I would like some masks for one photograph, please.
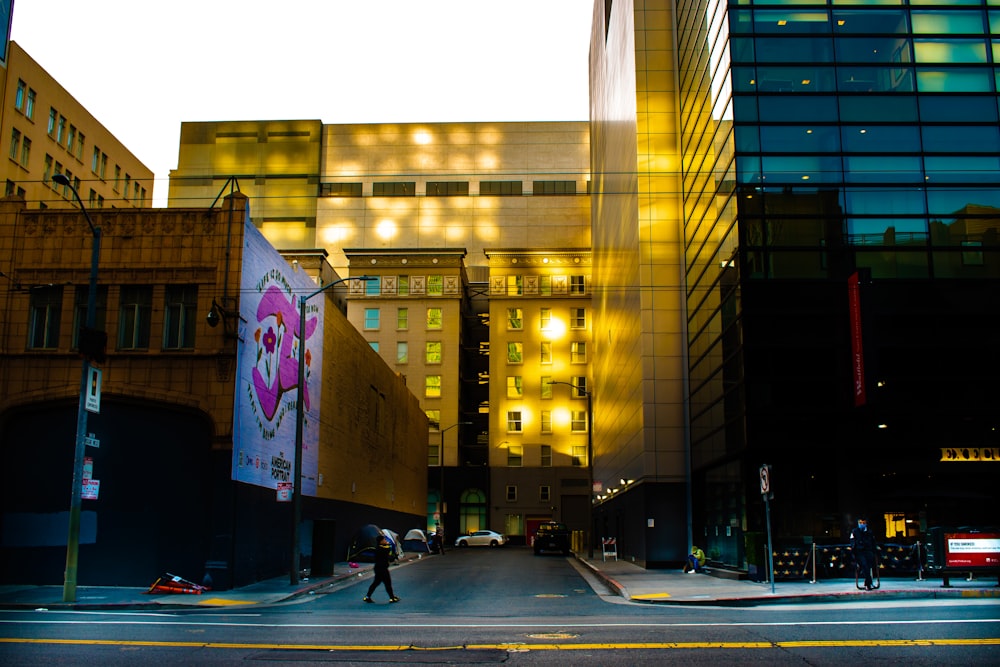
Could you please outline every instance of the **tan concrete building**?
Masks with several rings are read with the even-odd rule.
[[[54,174],[65,174],[90,208],[138,208],[149,206],[152,200],[154,174],[98,120],[94,117],[15,42],[8,42],[9,56],[5,68],[0,68],[1,77],[0,136],[7,159],[3,161],[0,172],[4,181],[4,194],[21,196],[29,208],[72,206],[72,194],[68,188],[54,184],[51,179]]]
[[[316,255],[289,265],[252,227],[245,195],[234,193],[212,208],[89,210],[89,219],[100,232],[95,325],[108,335],[105,359],[98,360],[99,412],[88,415],[88,435],[99,445],[86,447],[92,479],[99,480],[99,495],[83,501],[79,584],[147,585],[166,570],[197,582],[211,568],[217,585],[242,584],[288,572],[290,513],[277,491],[277,482],[287,480],[293,449],[272,443],[291,442],[295,427],[295,369],[300,339],[294,311],[297,296],[338,278]],[[19,196],[0,199],[0,439],[8,471],[20,471],[3,487],[3,567],[5,582],[61,583],[67,540],[66,518],[74,457],[74,431],[81,386],[80,327],[85,318],[93,238],[85,211],[67,208],[29,209]],[[331,290],[308,301],[316,335],[307,334],[307,445],[300,547],[305,568],[344,554],[356,529],[375,522],[401,532],[421,524],[426,502],[427,420],[401,375],[386,365],[335,305]],[[243,481],[258,472],[260,482]]]

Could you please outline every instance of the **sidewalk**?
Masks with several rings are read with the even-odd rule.
[[[775,603],[894,599],[993,598],[1000,604],[1000,588],[994,576],[972,580],[952,576],[949,587],[943,587],[940,577],[918,581],[911,578],[882,578],[880,589],[869,592],[857,590],[853,579],[840,579],[781,581],[775,583],[773,593],[771,584],[722,578],[706,574],[687,575],[679,570],[646,570],[628,562],[585,558],[577,554],[576,561],[599,579],[613,592],[630,601],[655,604],[750,606]],[[0,586],[0,609],[91,610],[136,609],[161,610],[186,608],[239,607],[274,604],[313,594],[328,587],[348,584],[353,579],[367,577],[373,565],[364,562],[354,569],[346,563],[336,563],[334,576],[300,580],[298,586],[292,586],[286,575],[228,591],[207,591],[201,594],[148,594],[146,588],[79,586],[75,603],[62,603],[62,586]],[[405,566],[433,556],[408,554],[395,567]]]

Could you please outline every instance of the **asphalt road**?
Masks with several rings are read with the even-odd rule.
[[[426,558],[391,569],[399,604],[389,604],[384,589],[375,593],[376,605],[361,602],[370,578],[360,577],[280,605],[162,612],[0,611],[0,664],[5,665],[289,665],[455,664],[514,665],[659,665],[674,662],[690,665],[762,664],[780,665],[905,664],[909,666],[958,664],[1000,665],[1000,599],[898,600],[776,605],[747,608],[664,605],[629,603],[605,590],[570,557],[538,556],[523,548],[449,550],[445,556]]]

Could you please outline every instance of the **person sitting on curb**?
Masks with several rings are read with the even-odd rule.
[[[706,558],[704,551],[697,546],[693,546],[682,571],[691,574],[702,571]]]

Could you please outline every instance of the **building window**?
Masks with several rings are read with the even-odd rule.
[[[586,293],[585,286],[585,277],[581,275],[570,276],[570,295],[583,295]]]
[[[370,297],[375,297],[379,296],[381,289],[380,280],[365,280],[364,283],[365,296]]]
[[[507,411],[507,432],[512,433],[520,433],[522,430],[522,415],[521,411]]]
[[[114,173],[113,190],[114,192],[118,192],[120,187],[121,173],[121,168],[119,165],[115,165]]]
[[[542,296],[552,296],[552,280],[551,276],[545,275],[539,277],[539,294]]]
[[[320,196],[327,197],[362,197],[362,183],[348,182],[350,183],[320,183]]]
[[[469,182],[445,182],[429,181],[426,185],[426,196],[467,196],[469,193]]]
[[[102,152],[101,157],[101,161],[100,165],[99,176],[103,182],[106,176],[107,160],[107,155]]]
[[[29,349],[54,349],[58,347],[59,339],[62,296],[63,290],[61,286],[35,288],[31,290],[29,332],[28,345]]]
[[[481,196],[518,196],[522,195],[523,186],[521,181],[481,181],[479,191]]]
[[[404,331],[408,329],[408,308],[397,308],[397,322],[396,326],[397,330],[401,330]]]
[[[571,395],[575,398],[584,398],[587,394],[587,380],[585,376],[576,376],[571,378],[571,383],[573,386],[571,390]]]
[[[123,191],[123,196],[125,200],[129,200],[129,192],[131,185],[131,175],[127,173],[125,175],[125,181]]]
[[[508,342],[507,347],[507,364],[521,364],[523,361],[523,342]]]
[[[428,447],[428,467],[438,467],[441,465],[439,456],[440,446],[439,444],[430,444]]]
[[[168,350],[175,349],[189,349],[194,347],[195,327],[197,320],[197,286],[167,286],[166,291],[164,322],[163,348]]]
[[[21,134],[19,130],[13,127],[11,135],[11,140],[9,150],[9,158],[12,160],[16,160],[19,153]]]
[[[521,275],[508,275],[506,279],[507,283],[507,295],[511,295],[516,296],[523,295],[523,279]]]
[[[408,342],[401,341],[396,343],[396,364],[408,364]]]
[[[147,349],[149,345],[152,296],[152,286],[125,286],[121,287],[119,321],[118,349],[129,350]]]
[[[69,152],[73,155],[75,147],[77,131],[74,125],[70,124],[68,133],[67,138],[67,143],[66,147]]]
[[[587,449],[585,445],[572,445],[572,465],[575,467],[582,467],[586,465],[587,454],[586,451]]]
[[[522,376],[507,376],[507,398],[522,398],[523,396]]]
[[[18,80],[15,96],[15,102],[14,106],[16,110],[23,112],[25,101],[27,85],[23,80]]]
[[[442,363],[442,343],[439,341],[427,341],[425,344],[425,362],[428,364],[438,364]]]
[[[584,410],[575,411],[571,411],[571,431],[575,433],[583,433],[587,432],[587,412]]]
[[[379,352],[379,342],[377,341],[369,341],[369,345],[375,352]]]
[[[571,329],[586,329],[586,308],[573,308],[571,311]]]
[[[513,485],[506,485],[506,500],[509,502],[517,502],[517,487]]]
[[[541,341],[540,346],[540,363],[545,364],[553,364],[552,351],[552,341]]]
[[[508,330],[523,330],[523,314],[521,308],[507,308],[507,314]]]
[[[441,395],[441,375],[427,375],[425,378],[425,397],[432,398],[439,398]]]
[[[548,485],[540,485],[539,488],[539,502],[549,502],[551,499],[551,487]]]
[[[373,196],[384,196],[388,197],[403,196],[415,196],[415,182],[386,182],[382,183],[373,183]]]
[[[24,137],[22,142],[22,146],[20,162],[21,166],[25,168],[28,168],[30,157],[31,145],[31,141],[28,137]]]
[[[571,363],[579,364],[587,362],[587,346],[586,342],[580,341],[571,341]]]
[[[552,399],[553,395],[552,382],[552,376],[541,376],[540,395],[540,399]]]
[[[88,304],[89,286],[77,286],[74,299],[74,315],[72,349],[79,349],[79,331],[86,325]],[[94,330],[105,331],[106,321],[107,287],[98,285],[95,303],[95,309]]]
[[[576,181],[535,181],[533,184],[533,195],[576,195]]]
[[[540,429],[541,433],[552,433],[552,419],[550,410],[541,410],[540,413]]]
[[[540,452],[541,456],[540,463],[542,467],[552,467],[552,447],[549,445],[541,445],[541,450]]]
[[[56,110],[50,107],[50,112],[48,120],[47,131],[48,136],[52,136],[54,132],[56,127],[58,114]]]
[[[540,330],[544,331],[549,329],[551,324],[551,308],[541,308],[539,316],[539,324]]]
[[[523,458],[523,446],[521,445],[508,444],[507,449],[507,467],[521,467]]]
[[[440,431],[440,409],[432,409],[430,410],[426,410],[425,413],[428,419],[429,426],[429,430]]]
[[[380,308],[366,308],[364,312],[364,328],[367,330],[380,329]]]
[[[82,162],[83,158],[85,143],[85,136],[83,132],[78,132],[77,139],[77,146],[76,155],[77,159]]]
[[[427,329],[432,329],[436,330],[442,328],[442,308],[428,308],[426,320],[427,324]]]
[[[410,288],[408,275],[400,275],[397,279],[397,294],[400,296],[409,296]]]
[[[92,173],[97,174],[100,164],[100,149],[96,146],[95,146],[92,153],[92,160],[91,167]]]
[[[427,281],[427,294],[430,296],[443,296],[443,276],[439,275],[429,275]]]
[[[67,119],[60,114],[57,127],[56,142],[63,146],[67,133]]]
[[[34,119],[34,111],[37,94],[35,90],[29,89],[28,93],[26,106],[24,111],[26,118],[30,119]]]

